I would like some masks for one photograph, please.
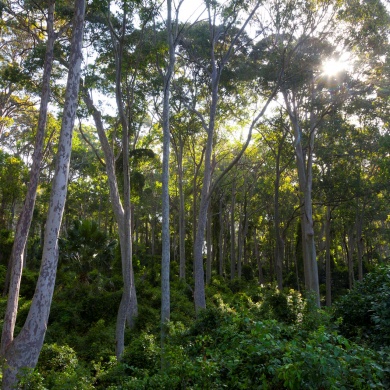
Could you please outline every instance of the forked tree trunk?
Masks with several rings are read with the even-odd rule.
[[[2,389],[7,390],[16,386],[22,368],[35,368],[44,341],[55,283],[58,260],[58,238],[65,206],[74,122],[78,101],[78,95],[82,56],[82,43],[85,8],[85,0],[76,0],[72,36],[68,78],[66,90],[62,124],[56,161],[56,169],[53,181],[46,225],[41,267],[36,289],[26,321],[18,336],[8,345],[4,353],[5,361],[4,365]]]
[[[3,356],[8,345],[12,342],[17,314],[19,293],[25,252],[34,209],[43,155],[44,137],[46,128],[47,116],[47,111],[50,95],[50,80],[54,56],[54,44],[55,40],[54,25],[54,12],[55,6],[54,1],[50,1],[48,8],[47,23],[47,29],[48,33],[42,83],[41,99],[36,138],[26,197],[18,222],[16,229],[14,243],[9,264],[10,278],[10,282],[9,286],[5,286],[5,292],[8,288],[8,296],[7,305],[2,332],[0,355]]]

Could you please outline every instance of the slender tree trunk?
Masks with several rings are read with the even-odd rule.
[[[218,243],[219,241],[219,275],[222,276],[224,275],[224,260],[223,262],[224,256],[224,228],[223,207],[223,199],[221,195],[219,202],[219,226],[220,224],[219,238]]]
[[[275,246],[275,267],[278,289],[282,291],[283,285],[283,259],[284,245],[280,230],[280,218],[279,207],[280,173],[280,146],[276,155],[276,165],[275,169],[276,171],[276,175],[274,185],[274,224],[276,245]]]
[[[363,278],[363,252],[364,244],[362,234],[363,227],[364,211],[364,207],[362,211],[363,212],[357,214],[356,223],[356,239],[357,250],[358,272],[358,279],[360,282]]]
[[[206,282],[208,285],[211,281],[212,267],[212,211],[211,204],[210,202],[208,209],[208,213],[206,233],[207,258],[206,259]]]
[[[73,129],[78,100],[79,81],[81,72],[83,26],[84,28],[85,0],[76,0],[69,66],[69,70],[63,115],[56,165],[55,175],[53,181],[45,233],[44,243],[40,273],[32,302],[25,324],[16,338],[6,347],[4,356],[5,360],[3,375],[2,389],[7,390],[13,388],[18,381],[17,377],[23,367],[35,368],[44,340],[55,283],[58,259],[58,238],[65,205],[71,150]]]
[[[293,109],[286,92],[284,90],[284,98],[290,119],[294,132],[296,161],[298,173],[299,185],[301,195],[302,203],[301,221],[304,265],[305,281],[306,289],[314,294],[317,306],[320,306],[319,282],[314,235],[314,230],[312,212],[312,160],[313,156],[315,131],[312,127],[310,131],[308,150],[307,153],[307,161],[305,161],[305,157],[302,145],[302,134],[296,109]]]
[[[40,107],[35,145],[25,202],[17,224],[15,235],[14,243],[8,268],[10,276],[9,292],[1,339],[0,355],[4,356],[5,351],[8,346],[13,340],[14,331],[18,308],[18,302],[23,265],[23,260],[34,210],[39,178],[43,156],[44,137],[46,128],[47,116],[47,111],[50,95],[50,80],[54,56],[54,44],[55,40],[54,25],[54,14],[55,4],[53,0],[49,2],[47,17],[47,32],[48,34],[42,82],[41,102]],[[5,287],[5,293],[8,289],[8,282]]]
[[[247,194],[245,194],[244,205],[244,220],[243,224],[242,245],[242,258],[243,264],[248,265],[249,263],[247,246],[247,237],[249,229],[248,207],[248,198]]]
[[[170,209],[169,200],[169,168],[170,146],[170,108],[169,104],[171,80],[174,69],[175,61],[175,50],[172,27],[172,0],[167,0],[167,37],[169,49],[169,61],[164,78],[163,116],[163,161],[162,184],[162,251],[161,274],[161,341],[164,346],[165,331],[165,327],[170,318],[170,284],[169,280],[170,274],[170,237],[169,214]]]
[[[212,100],[210,111],[210,120],[208,128],[207,140],[204,161],[204,172],[198,216],[198,221],[194,246],[194,275],[195,281],[194,296],[195,308],[197,313],[202,309],[206,308],[205,289],[203,255],[203,248],[207,219],[207,211],[210,198],[211,175],[212,167],[211,161],[212,155],[214,136],[215,121],[218,98],[218,93],[219,75],[217,70],[215,60],[212,61],[213,69],[211,76]]]
[[[325,230],[325,257],[326,279],[326,306],[330,307],[332,302],[331,287],[332,276],[331,275],[331,268],[330,249],[331,239],[330,235],[331,231],[331,208],[328,204],[326,211]]]
[[[354,271],[354,267],[353,256],[355,248],[354,229],[354,227],[351,227],[348,231],[348,233],[347,240],[345,244],[345,248],[347,253],[348,273],[349,283],[349,289],[352,289],[354,285],[355,280]]]
[[[180,137],[180,141],[178,153],[178,161],[179,181],[178,185],[179,189],[179,265],[179,275],[180,279],[185,280],[186,278],[186,265],[185,242],[185,234],[186,236],[185,227],[185,204],[183,184],[183,178],[184,174],[183,169],[183,152],[184,144],[182,139]]]
[[[258,268],[258,280],[259,284],[263,284],[265,283],[263,271],[262,267],[262,263],[259,249],[258,244],[256,229],[254,231],[254,248],[255,256]]]
[[[233,181],[232,192],[231,208],[230,219],[230,232],[231,232],[230,236],[231,240],[230,245],[231,243],[230,250],[230,279],[232,280],[235,278],[236,274],[236,266],[235,245],[235,239],[236,241],[235,232],[235,200],[236,196],[235,191],[235,181]]]

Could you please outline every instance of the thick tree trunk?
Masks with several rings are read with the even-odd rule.
[[[47,14],[47,32],[48,34],[42,82],[42,87],[40,107],[35,145],[25,202],[17,224],[11,258],[9,262],[10,278],[9,292],[1,340],[0,355],[4,356],[5,351],[8,346],[13,340],[14,331],[18,307],[18,302],[23,265],[23,261],[34,209],[43,155],[44,137],[46,128],[47,116],[47,111],[50,95],[50,80],[54,56],[54,44],[55,40],[54,25],[54,12],[55,6],[54,1],[50,1]],[[6,285],[4,290],[8,290],[8,285]]]
[[[4,354],[5,360],[3,375],[2,389],[7,390],[13,388],[18,381],[17,377],[22,368],[35,368],[45,337],[55,283],[58,259],[58,238],[65,205],[71,150],[73,129],[78,100],[79,81],[81,72],[83,26],[84,28],[85,0],[76,0],[69,66],[69,71],[65,97],[64,111],[56,163],[55,175],[53,181],[47,220],[46,225],[41,268],[35,292],[25,324],[18,335],[7,347]]]

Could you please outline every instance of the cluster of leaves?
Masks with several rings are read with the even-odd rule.
[[[342,321],[339,327],[341,333],[348,337],[368,343],[376,348],[381,347],[390,348],[390,266],[378,266],[361,281],[356,284],[355,288],[346,295],[340,298],[334,306],[334,318],[342,317]]]

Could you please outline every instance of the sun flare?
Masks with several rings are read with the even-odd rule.
[[[328,76],[334,76],[343,71],[348,67],[348,63],[347,59],[342,56],[342,57],[338,59],[334,58],[329,58],[325,60],[322,64],[322,73]]]

